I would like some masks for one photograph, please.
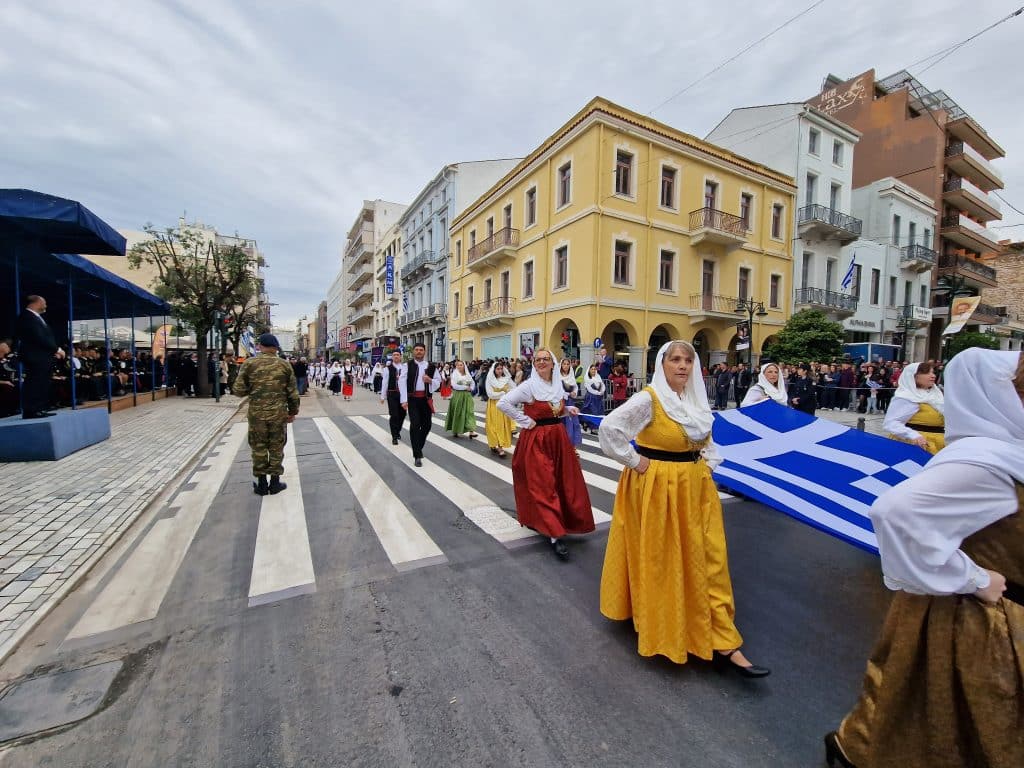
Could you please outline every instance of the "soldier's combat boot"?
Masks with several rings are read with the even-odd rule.
[[[253,484],[254,493],[261,496],[265,496],[270,492],[266,475],[259,475]]]
[[[271,475],[268,492],[271,494],[276,494],[282,491],[287,487],[286,484],[281,482],[279,475]]]

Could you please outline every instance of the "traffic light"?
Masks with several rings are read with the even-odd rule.
[[[571,340],[570,335],[568,331],[563,331],[561,335],[561,346],[563,357],[567,355],[571,344]]]

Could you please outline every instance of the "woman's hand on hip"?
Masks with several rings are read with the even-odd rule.
[[[650,459],[645,456],[641,456],[637,465],[634,469],[637,473],[642,474],[646,473],[650,465]]]
[[[1006,587],[1006,580],[1003,575],[995,571],[985,569],[989,575],[990,579],[988,587],[980,588],[974,592],[974,596],[986,603],[997,603],[1000,599],[1005,591]]]

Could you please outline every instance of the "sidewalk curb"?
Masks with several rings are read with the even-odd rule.
[[[97,563],[110,553],[118,544],[126,533],[141,517],[156,506],[163,503],[173,495],[213,446],[230,427],[247,400],[243,398],[234,412],[230,414],[221,427],[198,448],[175,475],[169,479],[164,488],[146,504],[138,509],[110,534],[107,545],[96,552],[43,604],[12,634],[4,647],[0,648],[0,665],[7,661],[18,648],[24,639],[88,576]]]

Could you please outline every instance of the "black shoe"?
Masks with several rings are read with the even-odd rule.
[[[256,480],[253,484],[254,493],[257,495],[263,496],[267,495],[269,491],[267,477],[266,475],[258,475]]]
[[[392,438],[392,445],[397,445],[399,444],[399,440],[396,438]]]
[[[558,558],[566,562],[569,558],[569,551],[565,543],[560,540],[556,540],[551,543],[553,550]]]
[[[423,466],[421,458],[415,458],[414,463],[415,467],[421,467]]]
[[[715,667],[721,670],[727,670],[734,671],[742,677],[751,678],[761,678],[770,675],[770,669],[751,664],[748,666],[742,666],[732,661],[732,656],[739,649],[735,649],[726,653],[714,651],[712,662]]]
[[[272,495],[279,493],[285,489],[286,489],[287,485],[281,482],[279,475],[273,475],[270,479],[268,490],[268,493]]]
[[[826,753],[826,762],[830,768],[836,768],[837,765],[841,768],[856,768],[853,763],[848,760],[842,751],[838,741],[837,733],[834,731],[826,735],[824,738]]]

